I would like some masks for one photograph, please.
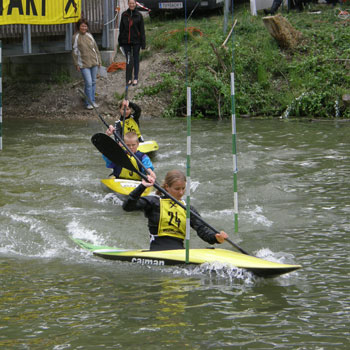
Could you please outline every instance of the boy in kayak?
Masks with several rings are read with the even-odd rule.
[[[155,179],[152,175],[148,175],[148,182],[143,179],[141,183],[136,189],[132,191],[123,204],[123,209],[126,211],[142,210],[147,218],[150,235],[150,250],[160,250],[183,249],[183,244],[186,232],[186,211],[172,200],[157,192],[158,196],[141,196],[145,189],[154,185]],[[185,205],[185,202],[181,200],[185,192],[186,184],[186,177],[180,170],[173,170],[168,172],[162,185],[164,189],[178,201]],[[197,233],[201,239],[211,244],[219,243],[223,243],[228,236],[224,231],[219,232],[215,232],[207,227],[202,221],[191,214],[190,219],[190,225]],[[199,215],[195,208],[191,206],[191,211]]]
[[[145,154],[137,150],[139,145],[139,141],[138,137],[136,133],[132,131],[125,134],[124,137],[124,141],[126,145],[130,150],[142,163],[147,170],[148,174],[155,178],[154,168],[152,163],[149,157]],[[137,180],[141,180],[141,177],[137,173],[121,167],[120,165],[117,165],[112,162],[106,157],[103,154],[102,156],[106,163],[106,168],[113,168],[113,174],[116,178],[120,178]],[[137,161],[129,154],[131,161],[135,168],[139,170],[140,172],[145,173],[144,169],[138,165]],[[113,126],[111,126],[107,129],[106,133],[109,137],[114,133],[115,129]]]
[[[119,106],[121,118],[115,122],[115,130],[118,134],[118,135],[122,136],[124,110],[125,112],[125,118],[124,135],[129,132],[133,131],[137,134],[139,142],[144,142],[143,138],[140,131],[140,125],[139,121],[141,114],[141,109],[138,105],[127,100],[124,100],[120,102]]]

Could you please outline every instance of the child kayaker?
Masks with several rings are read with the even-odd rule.
[[[148,175],[148,181],[142,180],[141,184],[134,190],[130,194],[124,202],[122,207],[126,211],[142,210],[147,218],[150,235],[150,250],[160,250],[183,249],[183,244],[186,232],[186,211],[172,200],[164,196],[158,191],[158,196],[148,196],[140,197],[146,188],[154,185],[155,179],[152,175]],[[162,187],[177,200],[185,204],[182,200],[186,186],[186,178],[182,171],[176,170],[172,170],[167,173]],[[219,243],[223,243],[228,236],[224,231],[219,232],[215,232],[207,227],[202,221],[191,214],[190,221],[190,225],[197,233],[201,239],[211,244]],[[191,211],[198,213],[191,205]]]
[[[136,133],[132,131],[125,134],[124,137],[124,141],[126,145],[130,150],[142,163],[147,170],[148,174],[155,178],[154,168],[152,163],[149,157],[145,154],[137,150],[139,145],[139,141]],[[106,163],[106,168],[113,168],[113,174],[116,178],[120,178],[137,180],[141,180],[141,177],[137,173],[121,167],[121,166],[113,163],[106,157],[103,154],[102,156]],[[130,156],[131,161],[135,168],[141,172],[146,174],[145,170],[141,167],[138,164],[134,157]],[[110,137],[113,133],[115,127],[111,126],[105,133]]]
[[[110,130],[117,132],[121,136],[122,134],[123,122],[124,110],[125,112],[125,118],[124,135],[129,132],[133,131],[137,134],[139,142],[145,142],[141,134],[139,121],[141,114],[141,109],[138,105],[127,100],[124,100],[119,103],[120,115],[121,115],[120,119],[115,122],[115,126],[110,126]]]

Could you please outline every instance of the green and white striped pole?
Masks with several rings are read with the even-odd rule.
[[[233,179],[234,201],[234,230],[237,234],[238,230],[238,200],[237,171],[238,173],[237,164],[237,157],[236,134],[236,123],[235,106],[235,102],[234,79],[234,72],[230,73],[231,79],[231,101],[232,123],[232,143],[233,165]]]
[[[186,70],[187,104],[187,136],[186,169],[186,178],[187,182],[186,187],[186,226],[185,247],[186,253],[185,262],[189,263],[190,234],[190,211],[190,201],[191,179],[191,162],[190,164],[191,156],[191,89],[188,85],[188,44],[187,21],[187,1],[185,0],[185,41],[186,63]]]
[[[0,150],[2,150],[2,42],[0,39]]]
[[[191,178],[191,162],[190,164],[191,158],[191,88],[187,86],[187,157],[186,176],[187,180],[186,193],[186,238],[185,242],[186,254],[186,263],[189,263],[190,231],[190,200]]]
[[[232,124],[232,143],[233,165],[233,179],[234,201],[234,232],[237,233],[238,231],[238,195],[237,174],[238,170],[237,165],[237,156],[236,133],[236,125],[235,102],[235,80],[234,73],[235,69],[234,52],[234,30],[233,28],[231,37],[232,45],[232,71],[230,75],[231,79],[231,102]],[[231,0],[232,16],[232,22],[234,27],[234,0]]]

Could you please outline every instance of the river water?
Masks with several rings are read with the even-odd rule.
[[[123,213],[120,199],[101,185],[99,180],[109,174],[100,155],[90,142],[91,134],[104,131],[103,125],[96,119],[89,121],[55,121],[5,120],[3,124],[3,149],[0,154],[0,349],[144,349],[348,349],[350,337],[349,257],[350,247],[350,124],[338,121],[316,122],[237,120],[239,215],[239,234],[234,234],[231,126],[230,122],[192,121],[192,193],[191,202],[212,225],[229,233],[231,239],[252,254],[282,262],[302,264],[301,270],[273,279],[263,279],[233,268],[216,266],[190,267],[148,267],[101,259],[76,246],[70,237],[80,238],[97,244],[130,248],[148,248],[146,221],[142,213]],[[143,120],[142,127],[145,139],[156,139],[161,147],[153,159],[160,182],[168,169],[185,168],[186,150],[186,120]],[[192,234],[191,247],[205,247],[206,243]]]

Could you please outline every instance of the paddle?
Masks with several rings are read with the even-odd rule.
[[[126,116],[126,106],[124,106],[123,117],[122,133],[122,138],[124,139],[125,122]],[[125,98],[123,99],[127,100],[128,96],[128,84],[126,84],[125,93]]]
[[[137,173],[139,176],[147,181],[147,176],[134,167],[134,166],[124,150],[111,138],[105,134],[99,133],[92,136],[91,140],[95,147],[103,154],[114,163],[119,165],[124,168]],[[186,210],[186,206],[177,200],[171,195],[163,188],[159,184],[155,182],[154,187],[181,207]],[[147,170],[142,163],[129,149],[124,143],[121,139],[119,135],[117,135],[118,141],[120,141],[129,153],[131,155],[135,158],[139,166],[140,166],[147,171]],[[199,215],[191,210],[191,214],[193,215],[209,228],[215,232],[221,232],[214,228],[209,224]],[[229,239],[227,237],[226,240],[234,247],[244,254],[251,255]]]
[[[132,51],[128,51],[127,53],[126,60],[126,84],[129,85],[132,84],[132,80],[133,62],[133,56]],[[132,46],[131,45],[131,50],[133,50]],[[130,81],[130,84],[129,83]]]

